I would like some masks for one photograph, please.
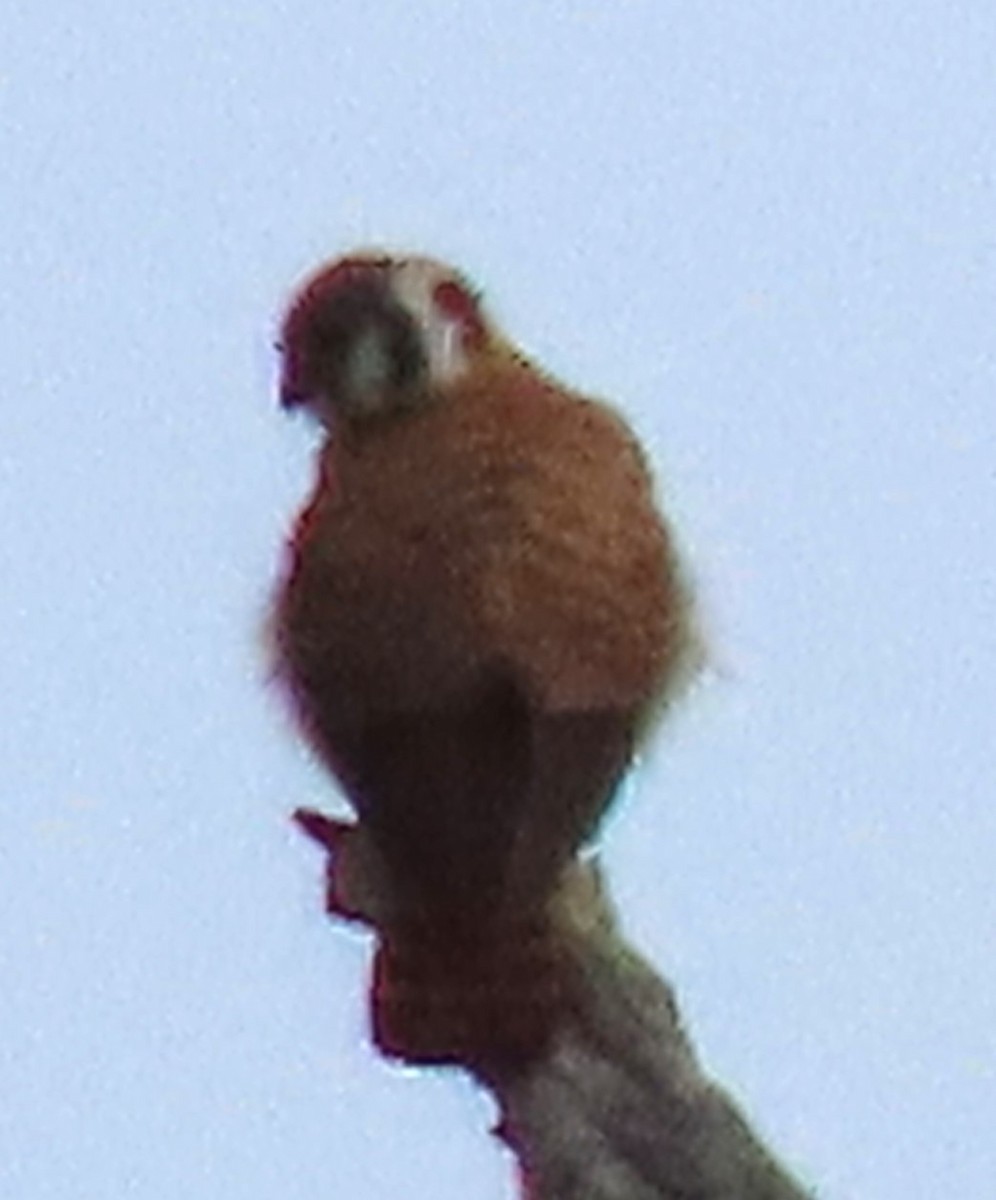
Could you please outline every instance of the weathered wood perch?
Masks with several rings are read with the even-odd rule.
[[[684,1031],[672,990],[622,938],[596,862],[576,862],[564,874],[549,909],[575,981],[551,1043],[535,1058],[510,1065],[462,1063],[494,1096],[502,1114],[497,1131],[518,1157],[524,1200],[805,1200],[812,1197],[764,1147],[726,1093],[706,1076]],[[329,852],[329,911],[381,929],[383,884],[357,830],[309,811],[296,814],[302,827]]]

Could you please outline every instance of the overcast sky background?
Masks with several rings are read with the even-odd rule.
[[[641,771],[605,840],[613,884],[632,938],[675,982],[701,1054],[780,1153],[827,1198],[991,1197],[996,1173],[996,729],[996,9],[990,1],[530,3],[172,2],[14,3],[0,16],[0,537],[2,541],[0,938],[0,1193],[14,1200],[387,1197],[514,1197],[509,1157],[488,1135],[492,1105],[459,1075],[405,1072],[375,1059],[365,1040],[366,940],[322,920],[320,857],[285,820],[295,804],[327,804],[330,789],[293,738],[267,677],[259,633],[285,527],[309,484],[314,433],[276,411],[272,343],[279,308],[303,272],[358,242],[412,248],[456,261],[484,286],[494,314],[530,352],[571,383],[618,401],[647,440],[700,585],[716,666]]]

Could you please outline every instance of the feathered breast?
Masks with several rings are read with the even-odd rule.
[[[350,430],[324,448],[319,483],[297,529],[277,612],[278,652],[284,673],[299,684],[320,673],[326,692],[333,683],[345,710],[425,708],[445,703],[499,663],[510,670],[540,707],[555,710],[638,706],[659,694],[688,648],[688,600],[667,530],[654,506],[651,484],[636,443],[619,419],[600,405],[571,396],[517,362],[476,372],[418,411],[361,431]]]

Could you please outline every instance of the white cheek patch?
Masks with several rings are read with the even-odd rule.
[[[437,286],[452,277],[441,265],[429,260],[409,259],[399,263],[393,270],[392,288],[397,299],[416,321],[421,335],[430,377],[437,383],[451,383],[464,374],[468,368],[468,358],[464,345],[462,325],[458,320],[441,312],[434,302],[433,295]]]
[[[371,330],[361,334],[355,341],[350,350],[346,373],[350,388],[354,395],[365,395],[375,392],[385,386],[389,378],[390,364],[386,356],[382,338],[376,331]]]
[[[341,403],[353,416],[372,415],[381,408],[391,375],[392,365],[380,334],[372,329],[359,335],[351,346],[344,373],[344,386],[341,397]]]
[[[437,313],[436,321],[425,330],[430,372],[433,378],[446,382],[452,382],[463,374],[467,368],[467,356],[463,347],[462,329],[458,323]]]

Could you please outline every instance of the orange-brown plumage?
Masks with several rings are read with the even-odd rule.
[[[429,260],[355,256],[322,271],[294,304],[284,327],[284,402],[309,404],[329,429],[311,498],[297,523],[273,624],[278,662],[308,740],[342,785],[387,867],[397,902],[381,963],[382,1006],[392,1003],[384,965],[408,963],[401,973],[473,992],[501,966],[503,942],[535,986],[550,962],[550,995],[560,995],[553,950],[544,955],[544,906],[564,865],[596,828],[651,716],[688,673],[695,649],[688,596],[667,527],[656,508],[642,452],[619,417],[599,403],[576,396],[538,371],[492,331],[462,279]],[[408,1058],[453,1056],[418,1050],[447,1034],[405,1027],[408,1017],[380,1013],[381,1043]],[[500,1025],[490,1013],[476,1023],[444,996],[441,1020],[472,1030],[452,1037],[462,1044]]]

